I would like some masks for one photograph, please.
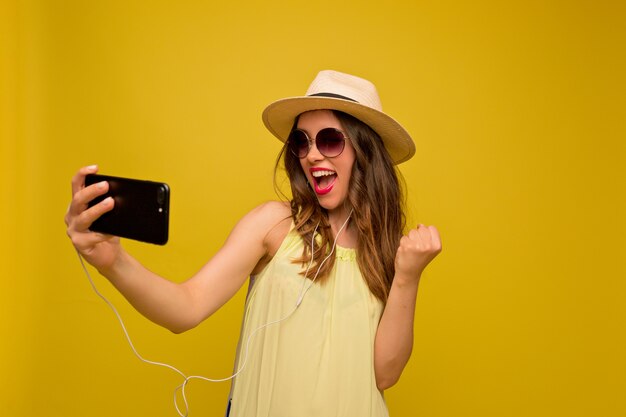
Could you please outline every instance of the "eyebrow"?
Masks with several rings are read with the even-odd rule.
[[[323,130],[329,128],[334,129],[340,132],[346,137],[347,137],[347,133],[343,128],[339,128],[331,126],[327,126],[318,130],[317,134],[318,133]],[[293,130],[299,130],[304,132],[310,137],[312,136],[308,130],[303,128],[301,128],[296,125],[295,129]]]

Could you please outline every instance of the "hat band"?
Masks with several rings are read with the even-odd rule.
[[[325,93],[321,92],[323,93],[317,93],[309,95],[307,96],[312,97],[323,97],[336,98],[348,100],[353,102],[358,103],[357,101],[351,98],[337,94],[333,93]]]

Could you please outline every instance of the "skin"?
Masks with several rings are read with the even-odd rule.
[[[188,330],[196,326],[216,311],[238,291],[250,275],[260,272],[273,257],[289,230],[291,222],[289,204],[282,202],[267,202],[249,212],[234,227],[222,248],[192,277],[181,283],[175,283],[152,273],[122,248],[119,238],[87,230],[93,221],[113,208],[114,201],[109,198],[90,208],[87,203],[94,198],[107,192],[109,185],[105,182],[85,187],[85,175],[98,172],[98,166],[80,168],[72,181],[72,200],[65,217],[68,236],[81,255],[115,286],[138,311],[152,321],[176,333]],[[383,390],[396,383],[410,356],[413,343],[413,323],[417,290],[423,270],[441,250],[441,244],[436,227],[420,225],[401,239],[395,262],[396,272],[387,303],[380,321],[375,340],[374,365],[378,389]],[[354,150],[348,139],[343,153],[333,158],[325,158],[313,144],[308,155],[300,161],[309,181],[313,181],[309,168],[321,167],[335,171],[338,177],[331,192],[318,198],[321,205],[328,210],[330,224],[335,235],[348,216],[344,204],[348,191],[351,169],[354,162]],[[343,128],[331,112],[323,110],[303,113],[297,126],[305,131],[313,139],[319,130],[326,127]],[[355,247],[357,235],[349,223],[336,242],[343,247]]]
[[[327,210],[330,225],[334,236],[346,220],[348,213],[344,205],[348,195],[349,185],[352,168],[355,160],[355,151],[350,141],[346,140],[343,152],[338,156],[331,158],[325,158],[318,150],[314,143],[305,158],[300,159],[301,166],[310,184],[314,183],[310,168],[323,168],[336,172],[337,176],[332,190],[329,194],[318,195],[319,204]],[[299,118],[297,127],[305,131],[310,138],[315,138],[319,131],[328,127],[333,127],[345,133],[342,125],[330,110],[319,110],[303,113]],[[339,236],[337,240],[338,245],[351,248],[357,245],[355,231],[349,226]]]

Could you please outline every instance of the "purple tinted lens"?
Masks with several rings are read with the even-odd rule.
[[[290,150],[293,154],[299,158],[304,158],[308,154],[309,148],[309,144],[308,139],[306,135],[303,131],[297,130],[293,130],[290,134],[288,140],[288,146]]]
[[[327,157],[335,157],[342,153],[345,145],[345,140],[343,134],[339,130],[332,128],[326,128],[319,131],[316,137],[316,144],[317,148],[321,154]]]

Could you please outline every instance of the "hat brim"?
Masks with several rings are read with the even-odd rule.
[[[264,111],[262,117],[264,123],[268,130],[282,142],[286,142],[293,126],[294,121],[297,116],[308,111],[325,109],[336,110],[349,114],[371,127],[381,138],[394,164],[398,164],[408,160],[415,154],[415,145],[407,131],[396,121],[391,117],[379,111],[352,101],[338,98],[302,96],[282,99],[270,104]]]

